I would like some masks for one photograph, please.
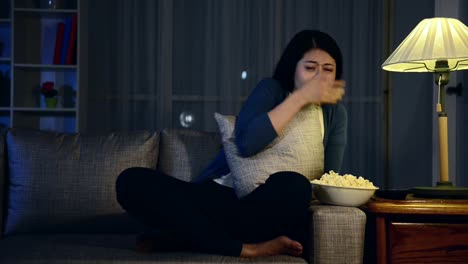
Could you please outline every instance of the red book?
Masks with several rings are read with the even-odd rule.
[[[77,26],[77,17],[75,14],[72,18],[72,23],[71,28],[70,39],[69,39],[67,52],[66,59],[66,64],[74,64],[77,62],[75,61],[76,55],[76,46]]]
[[[56,40],[54,53],[53,64],[60,64],[60,59],[62,47],[63,40],[65,27],[64,23],[59,22],[57,26]]]

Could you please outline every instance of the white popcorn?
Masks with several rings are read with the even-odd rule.
[[[316,179],[311,182],[313,183],[327,185],[344,187],[367,188],[371,188],[375,189],[378,188],[374,186],[373,183],[366,179],[360,176],[358,178],[350,174],[346,174],[342,176],[332,170],[328,173],[323,174],[320,180]]]

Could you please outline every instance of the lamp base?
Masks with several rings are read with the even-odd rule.
[[[410,193],[413,193],[414,196],[424,198],[428,198],[451,199],[468,199],[468,188],[459,188],[453,186],[452,182],[448,181],[441,182],[437,182],[437,185],[434,187],[415,187],[410,190]]]

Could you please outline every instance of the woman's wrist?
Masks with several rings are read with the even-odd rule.
[[[309,101],[307,95],[305,94],[304,93],[302,89],[297,89],[293,91],[290,96],[291,98],[291,100],[293,100],[295,104],[296,105],[301,109],[305,106],[310,104],[312,103],[314,103]]]

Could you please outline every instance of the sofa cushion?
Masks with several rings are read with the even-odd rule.
[[[184,129],[167,129],[162,131],[161,135],[159,160],[158,164],[158,168],[167,174],[185,181],[189,181],[200,174],[203,169],[213,160],[222,146],[219,133],[199,131]]]
[[[238,154],[238,152],[234,137],[235,116],[224,116],[215,112],[215,117],[222,135],[222,140],[226,156],[227,162],[231,171],[232,183],[238,197],[241,198],[248,194],[260,185],[264,183],[269,176],[277,172],[284,171],[294,171],[302,174],[310,180],[318,178],[322,175],[324,164],[324,150],[319,117],[320,112],[318,106],[311,105],[300,110],[278,136],[266,147],[260,152],[249,157],[244,157]]]
[[[57,133],[33,130],[19,129],[13,129],[7,135],[7,146],[9,159],[8,192],[8,201],[5,231],[7,235],[32,232],[81,232],[92,233],[123,232],[134,232],[140,227],[137,223],[125,214],[115,199],[115,182],[117,177],[124,169],[135,166],[152,168],[156,168],[158,152],[158,133],[146,131],[127,133],[113,133],[106,135],[89,135]]]
[[[114,263],[118,264],[165,263],[211,263],[215,264],[224,263],[279,263],[283,264],[288,263],[297,263],[306,264],[305,259],[283,255],[255,259],[183,252],[162,253],[142,254],[135,251],[134,246],[135,237],[132,235],[112,235],[96,234],[92,235],[76,234],[57,234],[55,235],[19,235],[5,238],[0,240],[0,247],[2,254],[0,254],[0,263],[31,264],[81,264],[86,263],[101,264],[109,264]]]

